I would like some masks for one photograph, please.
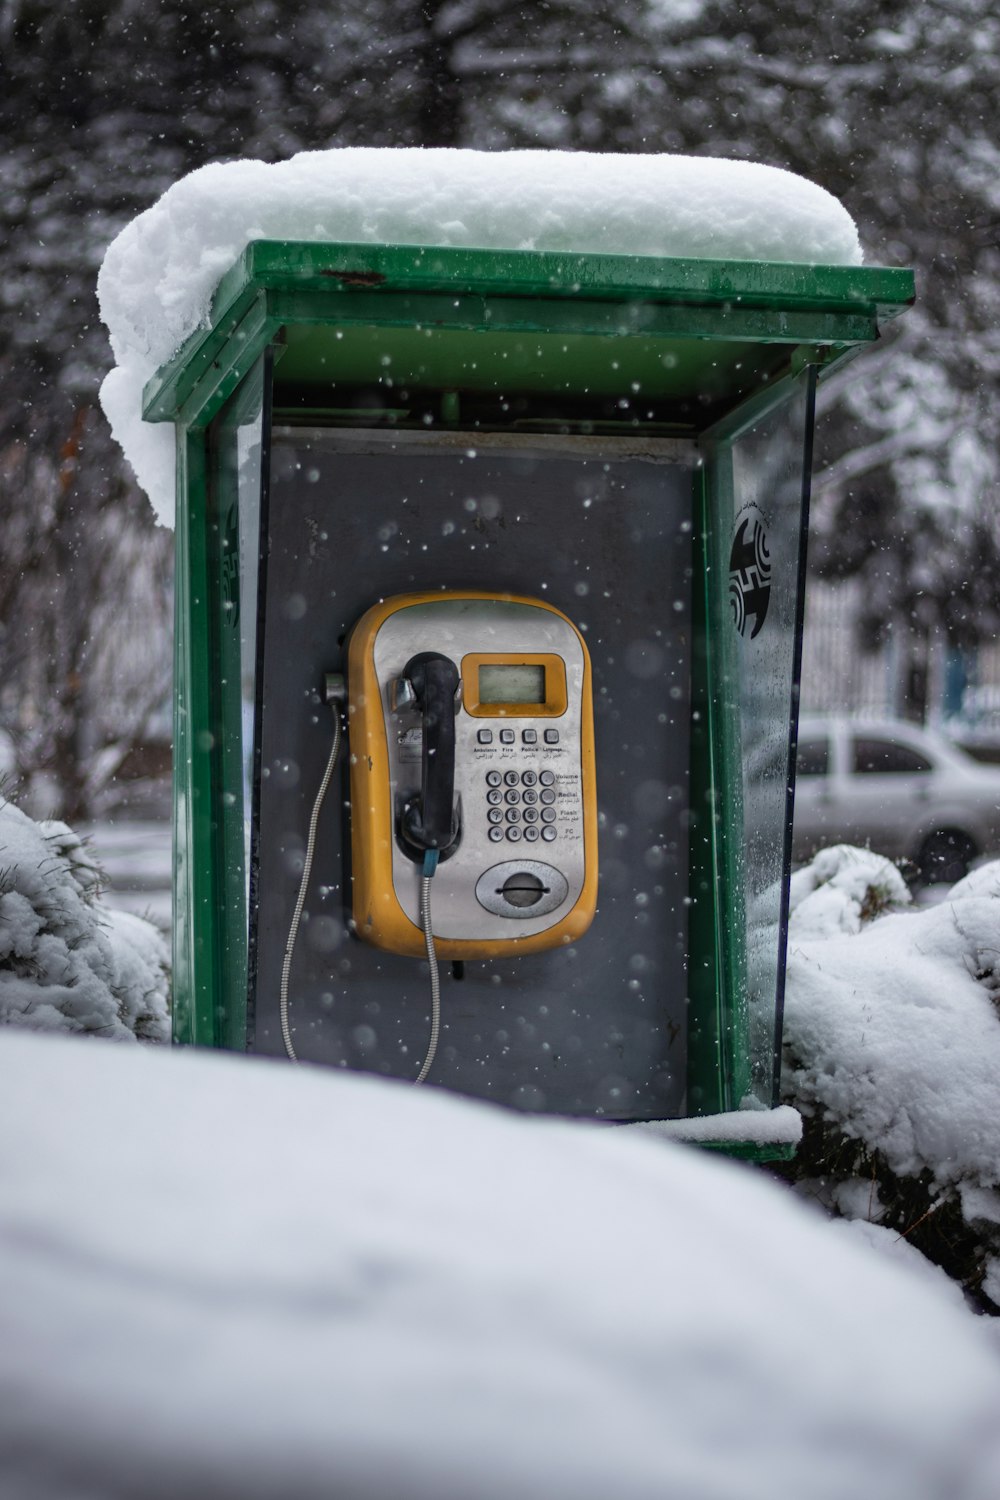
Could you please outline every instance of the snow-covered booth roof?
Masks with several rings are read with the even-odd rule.
[[[774,1104],[782,992],[808,469],[816,379],[868,344],[914,296],[911,272],[861,266],[856,229],[835,199],[790,174],[745,163],[529,153],[359,151],[207,169],[177,185],[111,247],[100,287],[118,361],[103,399],[139,474],[165,513],[171,465],[148,423],[174,423],[178,464],[178,659],[175,1026],[179,1039],[286,1054],[434,1083],[528,1109],[620,1119],[680,1119],[742,1110],[745,1120]],[[454,657],[466,696],[454,715],[454,828],[441,834],[430,921],[446,969],[440,995],[429,992],[410,812],[431,796],[420,756],[431,722],[389,698],[404,666],[384,644],[390,626],[413,651]],[[331,744],[323,683],[346,671],[351,699],[341,793],[315,803]],[[559,615],[541,646],[510,623],[519,609]],[[529,663],[561,657],[557,631],[566,630],[567,693]],[[479,614],[495,609],[466,640],[440,621],[448,607]],[[367,670],[385,715],[370,723],[358,684]],[[359,764],[385,773],[383,791],[359,780]],[[307,842],[317,861],[298,889]]]

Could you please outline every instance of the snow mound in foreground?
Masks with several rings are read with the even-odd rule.
[[[940,1187],[964,1182],[986,1190],[1000,1186],[1000,864],[986,866],[955,886],[946,902],[924,910],[879,913],[909,898],[897,870],[879,855],[843,846],[820,853],[810,867],[794,876],[789,934],[784,1029],[786,1055],[785,1090],[799,1108],[820,1109],[847,1133],[881,1152],[893,1173],[910,1177],[928,1169]]]
[[[62,822],[36,823],[13,804],[0,798],[0,1022],[34,1029],[91,1033],[115,1040],[168,1041],[169,967],[165,941],[152,925],[138,917],[104,908],[99,901],[101,873],[85,843]]]
[[[991,1500],[1000,1490],[1000,1362],[976,1322],[923,1279],[850,1242],[780,1188],[733,1164],[608,1127],[543,1120],[371,1078],[195,1052],[82,1047],[72,1039],[0,1035],[0,1259],[0,1489],[40,1500],[213,1497],[367,1500],[646,1500],[653,1495],[715,1500],[878,1495],[880,1500]]]
[[[847,211],[824,189],[788,171],[749,162],[665,155],[350,148],[303,153],[277,165],[247,160],[202,167],[172,186],[158,202],[127,225],[108,250],[97,284],[102,317],[108,328],[117,366],[103,384],[101,399],[113,431],[161,520],[170,525],[173,514],[173,435],[169,426],[151,427],[141,421],[141,392],[146,382],[208,318],[213,293],[223,275],[253,239],[373,243],[857,265],[862,259],[857,229]]]

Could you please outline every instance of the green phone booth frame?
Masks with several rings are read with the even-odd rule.
[[[879,328],[914,300],[913,272],[898,269],[300,242],[252,242],[217,287],[209,322],[145,388],[144,418],[175,423],[178,461],[175,642],[174,1037],[179,1042],[241,1050],[246,1044],[248,898],[243,850],[242,770],[227,746],[238,705],[227,682],[222,625],[225,543],[210,491],[237,481],[213,475],[212,426],[245,399],[259,402],[265,360],[275,411],[291,400],[318,425],[345,419],[329,393],[333,378],[378,385],[381,367],[416,370],[434,423],[473,431],[476,393],[511,388],[511,355],[521,354],[517,388],[537,403],[542,430],[680,437],[696,441],[701,461],[695,485],[690,807],[687,1097],[690,1116],[727,1113],[753,1094],[763,1106],[776,1103],[812,430],[816,383],[879,337]],[[771,751],[781,785],[781,846],[769,858],[764,1027],[754,1030],[748,872],[755,859],[744,737],[741,668],[725,585],[731,564],[734,456],[742,442],[771,442],[768,422],[796,402],[801,480],[796,482],[795,580],[787,663],[777,700],[770,701]],[[582,392],[612,397],[615,391],[643,393],[641,402],[621,401],[618,421],[581,409]],[[787,1154],[780,1146],[767,1150],[728,1144],[738,1155]]]

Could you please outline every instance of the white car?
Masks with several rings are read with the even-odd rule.
[[[808,859],[820,846],[842,842],[868,846],[889,858],[910,860],[924,882],[955,882],[983,854],[1000,854],[1000,770],[980,764],[942,736],[902,721],[803,717],[799,728],[792,858],[797,862]]]

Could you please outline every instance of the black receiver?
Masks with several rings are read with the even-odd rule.
[[[413,656],[407,663],[397,688],[398,702],[409,700],[412,707],[419,709],[422,719],[421,792],[404,806],[400,826],[401,841],[412,858],[419,860],[426,851],[435,850],[443,857],[454,851],[460,841],[460,828],[455,806],[455,726],[456,702],[460,681],[458,669],[452,660],[440,653],[424,652]]]

